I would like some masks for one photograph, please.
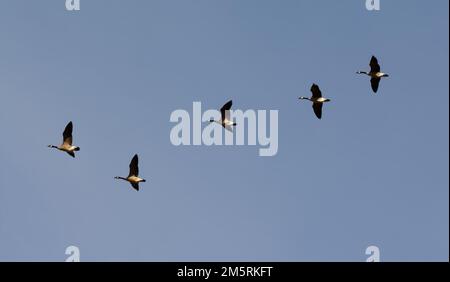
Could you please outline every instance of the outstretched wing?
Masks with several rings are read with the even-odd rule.
[[[131,183],[132,187],[137,191],[139,191],[139,183]]]
[[[73,145],[72,144],[72,140],[73,140],[72,136],[73,126],[72,122],[70,121],[67,125],[63,133],[63,144]]]
[[[374,56],[372,56],[370,63],[371,73],[376,73],[380,72],[380,66],[376,57]]]
[[[222,121],[227,120],[229,120],[229,110],[231,109],[232,105],[232,100],[229,101],[220,109]]]
[[[318,85],[314,84],[313,84],[311,88],[312,96],[312,98],[318,98],[322,97],[322,94],[320,89]]]
[[[67,154],[68,154],[74,158],[75,158],[75,153],[73,152],[67,152]]]
[[[314,112],[319,120],[320,118],[321,120],[322,115],[322,111],[323,103],[313,103],[312,107],[313,107]]]
[[[372,90],[375,92],[373,93],[377,93],[378,87],[379,89],[379,84],[381,79],[379,78],[371,78],[371,81],[370,79]]]
[[[132,176],[138,176],[139,174],[138,160],[138,156],[136,153],[132,159],[129,166],[130,171],[129,173],[129,177]]]

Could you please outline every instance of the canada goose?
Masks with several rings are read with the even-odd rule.
[[[308,100],[314,103],[312,105],[315,114],[319,120],[322,116],[322,111],[323,103],[331,101],[330,100],[330,99],[321,97],[323,96],[320,90],[318,85],[314,84],[313,84],[311,88],[312,96],[311,98],[305,97],[299,97],[299,99]]]
[[[236,126],[237,125],[236,123],[231,121],[230,118],[230,114],[229,112],[232,106],[232,100],[230,100],[220,109],[221,115],[221,120],[219,121],[215,121],[214,119],[210,119],[210,123],[215,122],[219,124],[229,131],[233,131],[233,130],[232,126]]]
[[[70,121],[65,128],[64,132],[63,133],[63,142],[60,146],[48,145],[49,148],[54,148],[67,153],[74,158],[75,158],[75,151],[80,151],[80,148],[72,145],[73,139],[72,135],[73,127],[72,121]]]
[[[138,155],[136,153],[132,159],[129,166],[129,174],[127,178],[116,176],[115,179],[119,179],[124,180],[129,182],[136,191],[139,191],[139,183],[142,182],[146,182],[146,180],[138,177],[139,176]]]
[[[389,75],[380,71],[380,66],[376,57],[372,56],[370,63],[370,68],[371,68],[370,72],[360,71],[357,72],[357,74],[363,74],[367,75],[371,77],[371,81],[370,79],[372,89],[376,94],[382,77],[389,77]]]

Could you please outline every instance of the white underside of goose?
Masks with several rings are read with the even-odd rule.
[[[140,178],[136,176],[131,176],[127,178],[128,181],[133,183],[137,183],[144,182],[144,179]]]

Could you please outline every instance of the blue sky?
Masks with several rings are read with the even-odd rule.
[[[39,1],[2,1],[0,23],[0,261],[64,261],[66,247],[73,245],[80,247],[82,261],[249,261],[364,261],[366,246],[377,245],[383,261],[448,261],[449,252],[449,74],[448,1],[381,0],[381,12],[368,12],[363,1],[233,0],[81,1],[81,12],[67,12],[63,0]],[[275,157],[259,157],[255,146],[173,146],[170,142],[170,113],[178,108],[192,111],[192,102],[200,101],[204,109],[218,108],[229,99],[233,99],[235,109],[279,110],[279,150]],[[45,147],[60,142],[62,130],[69,120],[74,121],[74,142],[82,148],[76,159]],[[354,74],[359,70],[367,70],[371,55],[376,55],[383,69],[392,76],[383,80],[377,95],[371,93],[368,78]],[[127,175],[129,161],[136,152],[140,155],[141,175],[147,179],[138,193],[126,183],[113,180],[114,175]],[[324,107],[323,120],[316,120],[308,101],[298,101],[297,97],[308,95],[312,82],[319,84],[324,95],[333,100]]]

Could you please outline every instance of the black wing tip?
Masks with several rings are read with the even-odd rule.
[[[136,177],[139,173],[138,169],[138,165],[139,161],[138,154],[135,154],[132,159],[129,166],[130,168],[130,175],[135,175]]]
[[[139,157],[138,154],[135,154],[132,159],[130,163],[130,166],[135,166],[137,167],[139,161]]]
[[[225,103],[223,107],[225,108],[223,109],[230,109],[231,108],[233,103],[232,99],[229,100],[229,101]]]
[[[64,130],[63,134],[65,138],[71,135],[73,130],[73,124],[71,120],[66,126]]]
[[[313,83],[311,87],[311,91],[316,90],[320,90],[320,88],[318,84],[314,83]]]
[[[379,64],[378,60],[376,56],[372,56],[371,59],[370,64],[374,64],[378,66],[379,66]]]
[[[379,88],[380,79],[371,79],[371,87],[374,93],[378,93],[377,92]]]
[[[316,84],[314,83],[311,87],[310,91],[312,92],[313,96],[314,98],[314,96],[321,97],[322,95],[322,93],[320,87]]]
[[[132,188],[137,191],[139,191],[140,187],[139,189],[139,184],[131,184]]]
[[[223,117],[223,116],[225,112],[225,111],[229,111],[231,108],[233,103],[232,100],[230,100],[222,106],[220,110],[222,115],[222,119]]]

